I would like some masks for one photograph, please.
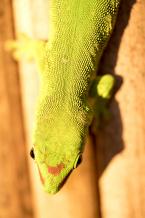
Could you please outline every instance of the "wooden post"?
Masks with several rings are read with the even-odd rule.
[[[94,198],[94,204],[98,210],[96,203],[98,201],[96,194],[98,184],[99,184],[99,190],[101,214],[96,215],[96,211],[90,207],[91,214],[93,218],[99,217],[104,218],[145,218],[145,177],[144,173],[145,163],[145,151],[144,147],[145,139],[145,93],[144,83],[145,73],[144,62],[145,58],[145,1],[137,0],[122,0],[121,6],[115,30],[101,62],[100,69],[100,73],[111,73],[117,75],[118,86],[120,88],[111,104],[112,118],[107,126],[101,129],[96,139],[96,149],[97,165],[96,173],[98,176],[98,183],[94,184],[89,178],[95,178],[93,146],[90,140],[86,148],[84,165],[74,172],[64,187],[59,194],[53,197],[43,193],[36,170],[32,167],[33,163],[30,161],[31,177],[35,206],[35,217],[40,218],[62,218],[68,218],[85,216],[88,217],[89,212],[87,206],[83,210],[82,203],[86,205],[85,198],[80,195],[74,196],[75,191],[70,189],[78,184],[81,190],[82,186],[84,180],[89,194],[94,190],[93,198],[87,197],[89,201]],[[8,23],[11,18],[10,9],[7,8],[9,16],[4,15],[3,12],[4,5],[0,4],[0,29],[3,30],[5,26],[9,27],[5,31],[1,31],[0,40],[0,64],[1,74],[0,81],[1,99],[3,107],[0,108],[0,116],[2,124],[0,128],[0,139],[3,143],[4,147],[0,147],[1,162],[0,171],[4,177],[0,176],[0,193],[0,218],[32,217],[30,208],[31,202],[29,200],[30,194],[24,190],[29,190],[26,169],[24,166],[25,146],[19,146],[24,144],[24,140],[20,104],[18,100],[20,98],[17,78],[16,67],[8,56],[4,52],[2,46],[3,40],[12,36],[11,28]],[[24,31],[30,35],[37,35],[37,38],[47,37],[47,32],[48,18],[44,11],[47,7],[46,1],[36,0],[38,1],[28,0],[23,1],[13,0],[15,15],[16,32],[20,32]],[[21,62],[20,66],[21,72],[21,81],[25,122],[28,144],[31,145],[31,132],[34,108],[34,104],[37,94],[38,89],[36,68]],[[18,179],[17,174],[22,168],[22,176]],[[38,20],[36,18],[38,9],[41,14]],[[11,204],[5,199],[11,199]],[[12,189],[18,185],[19,189]],[[30,89],[25,88],[29,84]],[[92,189],[88,189],[92,183]],[[21,196],[17,193],[24,193]],[[2,0],[2,4],[7,1]],[[20,158],[16,163],[17,157]],[[11,180],[7,180],[10,176]],[[28,198],[28,201],[23,200]]]
[[[28,170],[26,157],[26,153],[24,133],[22,116],[20,90],[19,78],[16,64],[12,60],[9,54],[4,51],[4,44],[6,40],[13,37],[13,19],[12,14],[11,1],[1,0],[0,3],[0,218],[32,218],[33,216],[31,205],[32,201],[31,200],[30,187],[28,175]]]
[[[100,133],[97,140],[97,161],[99,182],[100,186],[101,208],[103,218],[141,218],[145,217],[145,175],[144,171],[145,167],[145,65],[145,1],[122,0],[122,2],[115,30],[106,52],[102,61],[100,71],[106,73],[115,73],[118,77],[122,78],[122,84],[111,105],[112,115],[112,119],[108,126],[102,131]]]
[[[31,182],[33,187],[33,191],[35,210],[35,217],[38,218],[72,218],[76,217],[91,218],[99,218],[98,212],[97,197],[96,177],[95,172],[95,164],[93,148],[93,145],[89,137],[89,140],[86,146],[83,163],[80,167],[73,172],[62,189],[59,193],[53,196],[47,194],[43,191],[42,187],[36,166],[34,161],[30,160],[29,165],[31,173]],[[49,6],[47,1],[36,0],[35,2],[32,0],[18,1],[20,0],[13,0],[13,6],[15,21],[15,27],[16,33],[24,32],[29,35],[35,38],[42,39],[42,38],[47,39],[49,26],[48,25],[48,8]],[[28,151],[32,145],[32,133],[32,124],[34,116],[34,110],[35,102],[39,88],[38,85],[38,73],[36,68],[33,63],[24,62],[22,59],[19,63],[22,88],[22,94],[24,114],[25,119],[26,135],[28,143]],[[43,27],[45,31],[41,31]]]

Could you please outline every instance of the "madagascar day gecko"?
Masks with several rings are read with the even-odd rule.
[[[112,32],[115,22],[120,0],[51,0],[49,10],[49,21],[50,31],[49,38],[47,42],[36,40],[23,36],[21,41],[10,41],[8,44],[9,50],[11,50],[15,58],[20,58],[23,54],[30,58],[34,58],[40,71],[40,87],[38,100],[36,110],[33,134],[33,142],[34,146],[31,151],[31,155],[35,160],[39,170],[45,191],[52,194],[56,193],[60,188],[62,183],[71,171],[79,165],[83,151],[86,137],[88,132],[88,128],[94,116],[97,121],[100,108],[98,97],[105,101],[110,98],[112,89],[114,82],[114,78],[110,75],[96,78],[96,73],[100,58]],[[89,102],[90,96],[92,100]]]

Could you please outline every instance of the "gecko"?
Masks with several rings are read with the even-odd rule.
[[[31,156],[35,161],[38,168],[41,180],[45,191],[50,194],[54,194],[58,192],[67,177],[83,160],[83,151],[88,131],[93,119],[97,121],[105,107],[106,103],[111,96],[114,79],[111,75],[107,74],[101,77],[95,77],[97,72],[100,59],[109,39],[114,27],[119,5],[121,0],[51,0],[49,8],[49,34],[48,41],[44,41],[30,38],[23,35],[20,41],[10,41],[7,46],[12,53],[15,59],[19,59],[23,57],[35,60],[39,70],[40,85],[39,94],[36,107],[35,118],[33,130],[33,147],[30,152]]]

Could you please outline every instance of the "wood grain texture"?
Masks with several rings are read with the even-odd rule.
[[[112,117],[111,122],[100,133],[97,140],[97,161],[99,182],[100,186],[101,208],[103,218],[145,218],[145,176],[144,172],[145,164],[145,95],[145,66],[144,68],[145,52],[145,1],[129,1],[123,0],[120,9],[116,27],[112,38],[106,51],[101,63],[100,72],[110,72],[116,75],[120,88],[116,95],[115,100],[111,103]]]
[[[1,0],[0,3],[0,218],[32,218],[33,216],[31,204],[30,185],[29,183],[28,172],[26,157],[25,143],[23,126],[20,94],[20,90],[18,73],[16,64],[12,60],[10,56],[5,52],[4,47],[4,42],[8,39],[13,38],[13,22],[11,5],[11,1]]]
[[[144,120],[145,114],[145,90],[144,86],[145,78],[145,70],[144,66],[145,52],[145,1],[141,0],[122,0],[122,2],[115,30],[103,57],[100,66],[100,73],[111,73],[116,75],[117,81],[117,87],[120,87],[113,101],[110,106],[112,113],[112,117],[109,124],[104,128],[102,127],[96,139],[96,174],[98,177],[100,202],[100,206],[101,213],[97,215],[100,218],[145,218],[145,177],[144,173],[145,161],[145,124]],[[72,174],[67,183],[59,194],[53,197],[49,196],[42,191],[37,171],[30,160],[31,176],[31,181],[33,188],[33,192],[35,207],[35,217],[40,218],[62,218],[83,217],[88,217],[88,212],[96,218],[96,214],[95,208],[99,211],[97,204],[98,200],[96,195],[98,188],[94,172],[94,157],[95,149],[90,142],[86,148],[85,159],[85,164]],[[13,0],[14,5],[16,29],[17,33],[23,31],[39,38],[47,37],[47,14],[44,16],[44,11],[47,7],[46,1],[24,0],[26,1]],[[38,87],[37,82],[36,69],[33,65],[29,66],[25,63],[21,63],[20,67],[24,113],[27,138],[31,146],[31,131],[33,116],[34,104]],[[6,135],[12,131],[12,119],[16,119],[16,117],[11,118],[9,114],[10,99],[6,96],[3,100],[5,105],[5,109],[0,109],[2,114],[9,125],[9,129],[4,121],[2,125],[6,130]],[[16,213],[14,209],[18,208],[17,212],[19,217],[24,216],[19,206],[21,201],[15,191],[10,194],[14,199],[10,212]],[[0,61],[1,68],[8,72],[7,68],[12,71],[14,67],[3,66],[7,62]],[[0,84],[5,84],[4,81],[9,81],[9,88],[12,81],[5,78],[6,73],[0,78],[4,80]],[[13,163],[15,168],[15,162],[13,162],[13,152],[9,157],[9,161]],[[1,87],[3,93],[7,93],[6,85]],[[5,136],[5,140],[13,140],[12,136],[9,138]],[[12,184],[17,184],[16,179],[12,179]],[[13,189],[10,182],[8,189]],[[3,30],[4,26],[2,22],[1,29]],[[88,195],[79,193],[85,193],[85,188]],[[91,206],[87,206],[87,201],[89,202]],[[0,137],[4,137],[4,134],[0,134]],[[4,218],[10,217],[6,214]],[[23,7],[23,12],[19,9]],[[22,184],[21,188],[24,188]]]
[[[72,218],[76,217],[91,218],[99,218],[98,212],[97,191],[95,169],[95,162],[94,158],[93,145],[90,139],[87,144],[84,158],[83,163],[78,169],[76,169],[68,179],[67,182],[59,193],[53,196],[46,194],[42,189],[39,176],[35,163],[29,157],[29,165],[31,172],[31,181],[33,188],[33,198],[34,202],[35,218]],[[47,1],[37,0],[25,0],[25,5],[23,1],[16,0],[13,2],[13,6],[15,21],[15,30],[18,36],[20,32],[24,32],[37,38],[43,38],[47,39],[48,31],[48,10],[46,11],[48,7]],[[39,89],[37,81],[38,79],[38,73],[36,68],[34,64],[26,62],[22,59],[19,64],[20,70],[20,76],[22,87],[22,98],[24,114],[26,131],[26,135],[28,143],[28,151],[32,145],[31,139],[32,123],[34,115],[34,108],[37,95]],[[46,30],[42,33],[42,28]]]

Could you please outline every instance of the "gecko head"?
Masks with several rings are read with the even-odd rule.
[[[58,192],[64,183],[71,172],[80,164],[84,147],[86,137],[88,129],[88,124],[85,112],[78,111],[74,113],[68,113],[67,108],[63,111],[62,111],[60,115],[57,114],[52,116],[51,119],[48,116],[48,111],[44,112],[43,113],[35,124],[33,135],[33,151],[31,151],[31,156],[34,158],[38,168],[41,180],[43,184],[44,189],[47,193],[54,194]],[[43,115],[47,112],[46,116]]]
[[[30,153],[31,157],[35,160],[37,165],[41,181],[43,185],[44,191],[45,191],[50,194],[54,194],[58,192],[73,169],[77,168],[80,163],[81,163],[82,157],[82,148],[81,150],[79,145],[79,147],[75,146],[70,147],[66,145],[67,146],[63,147],[60,145],[56,146],[55,148],[51,149],[45,145],[46,146],[40,146],[35,145],[31,150]]]

